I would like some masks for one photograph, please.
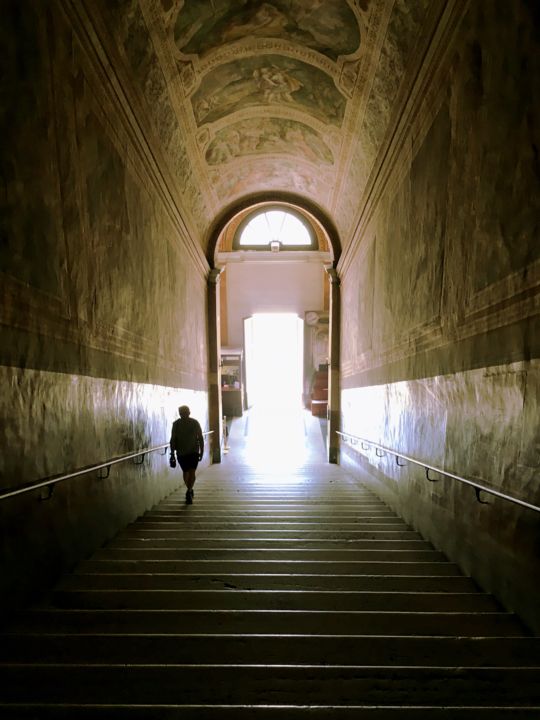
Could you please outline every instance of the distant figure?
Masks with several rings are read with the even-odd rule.
[[[190,408],[184,405],[179,407],[180,418],[173,423],[170,442],[171,460],[171,466],[175,467],[174,458],[175,452],[182,471],[184,482],[187,488],[186,495],[186,504],[192,504],[194,494],[193,487],[195,482],[198,463],[202,459],[204,451],[204,439],[199,421],[190,417]]]

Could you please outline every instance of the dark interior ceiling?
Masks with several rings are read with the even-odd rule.
[[[193,236],[205,247],[214,219],[234,204],[254,194],[288,192],[321,208],[337,227],[345,243],[352,234],[371,172],[391,131],[397,101],[415,73],[427,37],[443,2],[424,0],[206,0],[92,0],[87,8],[125,91],[144,112],[146,134],[160,150],[163,163],[168,165],[185,221]]]

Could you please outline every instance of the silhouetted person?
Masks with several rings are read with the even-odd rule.
[[[173,462],[175,453],[183,473],[183,478],[187,488],[186,495],[186,504],[192,504],[194,494],[193,487],[195,482],[198,463],[202,459],[204,451],[204,439],[199,421],[190,417],[190,408],[185,405],[179,407],[180,418],[173,423],[170,442],[171,458],[171,464],[174,468]]]

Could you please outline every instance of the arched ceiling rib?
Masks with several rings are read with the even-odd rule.
[[[154,140],[160,144],[163,158],[170,165],[187,221],[202,245],[215,218],[228,206],[253,194],[290,192],[321,208],[334,222],[345,239],[357,216],[362,192],[388,125],[393,103],[405,75],[406,67],[425,20],[431,0],[129,0],[86,0],[89,14],[101,13],[104,40],[112,42],[110,55],[126,67],[134,89],[147,108]]]

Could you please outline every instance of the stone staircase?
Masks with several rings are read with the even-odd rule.
[[[356,718],[409,720],[419,718],[540,718],[540,639],[531,636],[515,617],[502,609],[365,488],[336,466],[325,465],[280,475],[266,475],[243,467],[212,467],[199,476],[194,505],[185,506],[181,490],[141,517],[62,581],[43,605],[14,614],[0,635],[0,713],[3,718],[146,719],[326,719]]]

